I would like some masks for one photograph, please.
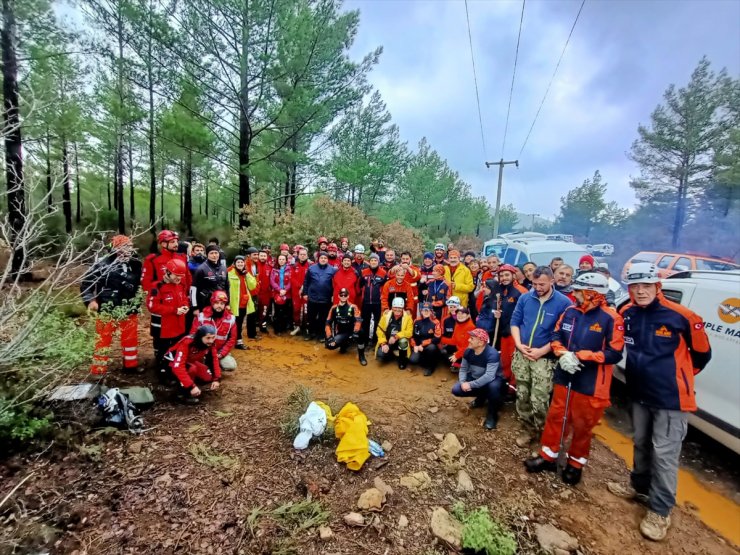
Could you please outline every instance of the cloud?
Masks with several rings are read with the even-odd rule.
[[[560,197],[599,169],[609,185],[607,198],[631,208],[635,199],[628,185],[629,176],[640,173],[626,155],[635,136],[638,123],[645,123],[670,83],[684,84],[701,56],[706,53],[717,68],[725,66],[736,76],[740,67],[740,34],[736,25],[740,17],[740,2],[687,0],[680,2],[633,2],[626,10],[623,3],[587,1],[543,109],[521,158],[519,168],[505,167],[503,202],[513,202],[520,211],[548,215],[558,212]],[[345,7],[361,9],[361,24],[355,49],[358,55],[382,43],[385,53],[369,79],[380,90],[404,139],[414,146],[423,135],[474,190],[495,204],[497,168],[485,169],[476,104],[464,4],[461,0],[416,2],[352,0]],[[580,5],[580,0],[553,0],[526,4],[505,156],[509,160],[517,157]],[[500,159],[521,5],[520,1],[468,1],[488,159]]]

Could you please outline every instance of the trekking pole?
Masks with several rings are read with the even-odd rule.
[[[566,396],[565,409],[563,417],[558,455],[557,466],[562,471],[567,463],[567,458],[564,453],[564,448],[566,429],[569,406],[572,388],[572,381],[569,380],[567,387],[567,392]],[[565,464],[561,463],[565,459]]]
[[[500,324],[500,316],[496,321],[492,345],[495,349],[495,346],[498,336]],[[501,297],[500,293],[496,293],[496,310],[499,311],[501,310]]]

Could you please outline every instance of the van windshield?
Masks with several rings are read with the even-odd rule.
[[[730,271],[740,269],[738,265],[728,262],[716,260],[702,259],[698,258],[696,261],[697,270],[725,271]]]
[[[531,253],[529,259],[539,266],[548,266],[553,258],[559,257],[563,259],[565,263],[576,269],[578,268],[580,258],[585,254],[588,254],[584,251],[553,251],[549,252]]]

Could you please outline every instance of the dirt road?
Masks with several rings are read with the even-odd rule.
[[[145,414],[147,426],[154,428],[140,438],[124,435],[88,437],[86,446],[71,454],[51,449],[42,455],[12,460],[3,469],[0,499],[32,470],[36,472],[0,511],[2,541],[0,552],[28,553],[31,541],[56,553],[217,553],[416,554],[447,553],[430,532],[430,515],[434,507],[449,507],[458,499],[470,507],[483,505],[514,530],[522,553],[539,553],[533,524],[549,522],[577,537],[583,554],[730,554],[738,551],[682,507],[676,508],[668,540],[658,545],[643,540],[637,528],[645,508],[610,496],[603,485],[607,480],[628,478],[624,463],[603,445],[597,444],[581,485],[568,489],[555,476],[528,476],[521,465],[528,452],[513,443],[519,429],[507,404],[497,431],[487,432],[480,426],[484,414],[448,394],[455,377],[441,367],[432,377],[424,378],[419,370],[399,371],[395,365],[380,366],[373,360],[363,369],[352,354],[327,353],[320,344],[289,338],[266,337],[238,355],[239,370],[225,379],[221,389],[196,408],[161,402]],[[305,452],[294,452],[290,439],[279,433],[278,420],[286,398],[298,383],[311,387],[317,399],[354,402],[371,418],[370,438],[393,443],[385,464],[371,458],[358,473],[336,463],[333,441],[313,445]],[[308,497],[319,501],[328,512],[333,538],[321,541],[315,528],[297,529],[280,520],[260,517],[264,512]],[[376,476],[395,489],[372,526],[350,529],[341,517],[354,509],[361,493],[372,485]],[[463,444],[464,468],[472,478],[474,492],[456,492],[456,470],[432,458],[441,434],[454,432]],[[423,470],[432,478],[431,488],[415,492],[399,485],[400,476]],[[408,519],[408,527],[398,526],[401,515]],[[12,542],[26,541],[14,552]]]

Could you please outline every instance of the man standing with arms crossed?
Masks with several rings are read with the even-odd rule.
[[[516,407],[518,415],[524,426],[523,434],[515,440],[518,446],[525,447],[542,432],[549,405],[555,359],[552,353],[550,344],[555,326],[561,315],[571,304],[569,299],[554,289],[554,280],[552,270],[545,266],[540,266],[533,272],[533,290],[520,296],[511,318],[511,335],[514,340],[515,350],[511,368],[517,384],[517,392]]]
[[[631,265],[626,278],[631,302],[620,311],[624,319],[626,355],[625,373],[628,392],[632,402],[632,416],[634,432],[634,464],[629,487],[611,482],[607,486],[613,494],[628,499],[647,498],[648,511],[640,524],[640,531],[648,540],[659,541],[664,539],[671,524],[670,513],[675,503],[680,452],[687,430],[689,413],[697,410],[694,391],[694,378],[707,364],[711,358],[711,350],[701,317],[682,305],[667,300],[662,293],[656,266],[650,263],[636,263]]]

